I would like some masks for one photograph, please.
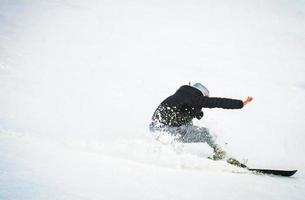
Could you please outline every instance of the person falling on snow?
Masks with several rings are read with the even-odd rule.
[[[235,99],[212,97],[209,96],[209,90],[200,83],[196,83],[193,85],[183,85],[172,95],[165,99],[158,107],[155,111],[152,117],[152,121],[150,125],[150,131],[157,133],[167,133],[173,136],[174,140],[183,143],[207,143],[214,151],[213,160],[221,160],[226,158],[226,154],[218,144],[217,144],[207,128],[195,126],[193,125],[192,120],[196,117],[199,121],[203,116],[202,108],[212,108],[235,109],[241,109],[250,102],[254,98],[249,97],[244,101]],[[227,161],[232,164],[239,165],[241,164],[234,158],[229,158]]]

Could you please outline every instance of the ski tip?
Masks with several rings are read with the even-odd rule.
[[[292,170],[291,172],[291,176],[295,174],[298,170]]]
[[[298,170],[289,170],[291,171],[287,171],[281,176],[285,176],[289,177],[295,174]]]

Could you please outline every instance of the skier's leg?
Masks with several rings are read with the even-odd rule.
[[[160,124],[153,122],[152,122],[149,127],[150,131],[156,140],[161,141],[159,142],[164,142],[168,143],[169,142],[178,141],[179,138],[186,133],[186,128],[183,127],[185,126],[179,127],[172,127],[165,125]]]
[[[206,142],[214,151],[213,159],[217,160],[224,159],[225,157],[225,151],[222,150],[219,145],[217,145],[213,136],[212,136],[207,128],[203,127],[194,126],[190,125],[191,126],[187,126],[187,129],[186,134],[182,135],[184,136],[180,138],[180,141],[186,143],[204,143]]]
[[[210,134],[208,129],[204,127],[200,127],[191,125],[189,126],[185,126],[185,133],[181,139],[180,138],[181,142],[188,143],[206,143],[213,148],[215,145],[215,141],[211,134]]]

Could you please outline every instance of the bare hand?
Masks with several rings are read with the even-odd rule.
[[[249,96],[247,98],[243,103],[244,107],[246,105],[253,100],[253,98]]]

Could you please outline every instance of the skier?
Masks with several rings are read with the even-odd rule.
[[[254,98],[249,97],[244,101],[233,99],[213,97],[209,97],[209,91],[206,87],[199,83],[195,83],[194,85],[183,85],[172,95],[167,98],[161,103],[153,114],[152,121],[150,125],[150,129],[152,132],[161,134],[165,133],[171,135],[175,141],[186,143],[207,143],[214,151],[213,160],[220,160],[225,159],[226,155],[225,151],[217,144],[207,128],[194,126],[192,122],[193,118],[201,119],[203,116],[202,108],[212,108],[235,109],[241,109],[250,102]],[[227,161],[232,164],[240,165],[240,164],[235,158],[229,158]],[[160,134],[157,138],[159,139]]]

